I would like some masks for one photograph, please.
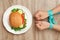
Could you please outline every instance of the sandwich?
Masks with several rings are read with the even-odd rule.
[[[14,29],[16,31],[20,30],[26,27],[26,21],[25,14],[22,9],[15,8],[11,10],[11,14],[9,16],[9,23],[12,29]]]

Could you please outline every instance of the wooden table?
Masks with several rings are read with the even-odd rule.
[[[36,28],[38,27],[35,27],[34,20],[31,27],[26,33],[19,35],[14,35],[8,32],[7,31],[4,27],[2,22],[2,18],[4,13],[7,8],[13,5],[22,5],[26,7],[31,11],[32,15],[38,10],[42,10],[46,11],[55,7],[59,4],[60,4],[60,0],[0,0],[0,40],[60,40],[60,32],[58,32],[54,30],[49,30],[48,29],[46,30],[40,31]],[[60,19],[59,21],[60,15],[55,15],[55,18],[58,23],[59,25],[60,23]]]

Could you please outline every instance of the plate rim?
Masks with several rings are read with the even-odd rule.
[[[3,24],[5,28],[8,32],[12,33],[6,29],[4,22],[4,15],[7,10],[11,7],[13,6],[11,6],[7,8],[3,15]],[[31,22],[30,26],[32,26],[32,15],[30,11],[28,8],[25,7],[26,9],[28,9],[29,13],[30,12],[31,16]],[[24,32],[20,33],[17,33],[18,34],[22,34],[29,30],[31,27],[29,29]],[[15,6],[20,6],[24,7],[24,6],[20,5],[12,5]],[[15,33],[13,33],[13,34],[17,34]]]

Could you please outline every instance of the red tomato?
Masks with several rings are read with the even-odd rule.
[[[22,24],[24,24],[24,14],[21,14],[22,18]]]

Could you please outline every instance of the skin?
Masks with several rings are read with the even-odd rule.
[[[54,25],[53,29],[57,31],[60,31],[60,25]]]
[[[36,21],[36,25],[39,30],[44,30],[49,28],[50,25],[51,24],[45,21]],[[60,31],[60,25],[53,25],[53,28],[51,28],[57,31]]]
[[[40,30],[48,29],[50,24],[48,22],[44,21],[36,21],[36,25],[39,29]]]
[[[48,13],[46,11],[42,11],[38,10],[35,14],[34,16],[36,20],[39,20],[44,19],[48,17]]]
[[[34,16],[36,20],[40,20],[44,19],[48,17],[48,13],[49,12],[45,11],[38,10],[34,15]],[[52,13],[57,14],[55,13],[60,12],[60,5],[59,5],[51,10],[54,12]]]
[[[38,21],[44,19],[48,17],[48,12],[46,11],[42,11],[38,10],[34,15],[35,19],[37,20],[35,24],[37,25],[35,26],[39,28],[39,30],[41,30],[48,29],[50,25],[51,24],[45,21]],[[54,12],[52,13],[57,14],[55,13],[60,12],[60,5],[59,5],[51,10]],[[53,25],[53,29],[59,31],[60,31],[60,25]]]

